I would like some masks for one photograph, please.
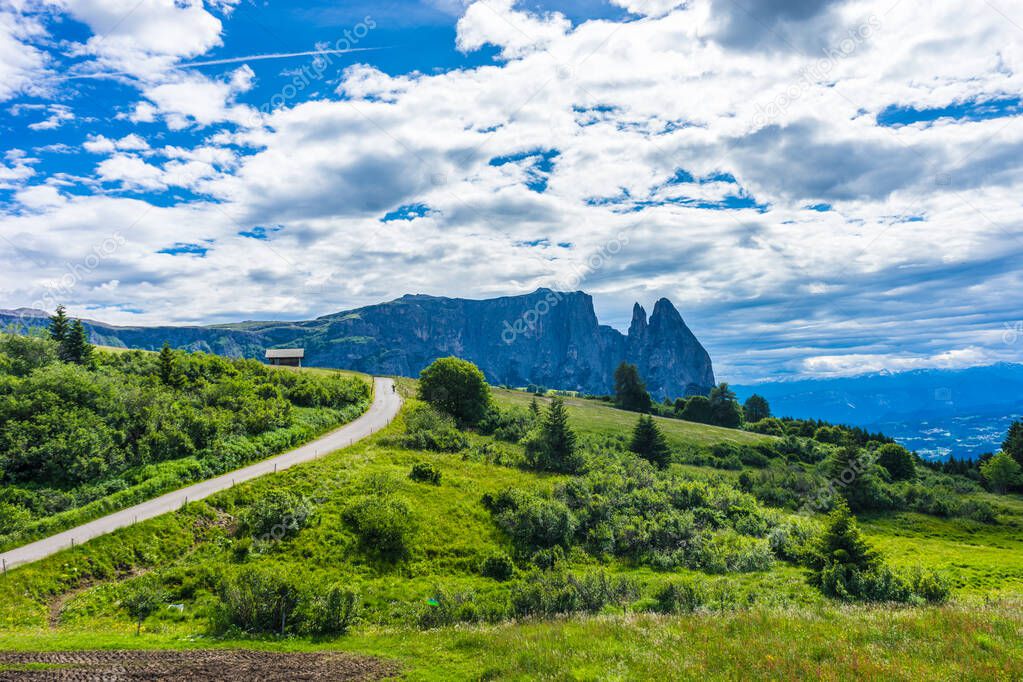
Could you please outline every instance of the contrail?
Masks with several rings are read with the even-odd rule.
[[[378,47],[368,47],[366,48],[353,48],[342,50],[318,50],[284,53],[273,53],[200,61],[187,62],[174,65],[170,68],[190,68],[206,66],[223,65],[245,62],[300,57],[306,56],[337,55],[359,52],[382,50],[388,48]],[[63,80],[99,78],[126,75],[134,75],[135,72],[121,71],[119,72],[99,72],[95,73],[70,75],[56,79]]]

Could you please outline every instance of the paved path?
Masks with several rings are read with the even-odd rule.
[[[393,380],[384,378],[374,378],[374,401],[368,410],[357,419],[299,448],[217,477],[178,490],[111,514],[74,528],[1,554],[0,560],[7,569],[40,560],[60,551],[141,521],[180,509],[184,503],[203,499],[239,483],[310,461],[349,445],[374,433],[389,424],[401,407],[401,397],[395,392]]]

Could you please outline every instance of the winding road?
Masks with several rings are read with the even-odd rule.
[[[0,559],[5,570],[37,561],[61,551],[124,527],[177,510],[187,503],[200,500],[242,482],[280,471],[299,464],[313,460],[347,446],[380,430],[389,424],[397,414],[402,403],[391,379],[376,377],[374,381],[374,400],[368,410],[357,419],[298,448],[231,472],[175,491],[108,515],[74,528],[1,554]]]

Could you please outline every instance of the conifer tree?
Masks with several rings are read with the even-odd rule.
[[[54,315],[50,317],[50,321],[49,332],[50,338],[58,344],[58,356],[60,360],[67,362],[72,361],[66,355],[66,344],[70,331],[71,324],[69,319],[66,314],[66,308],[62,305],[58,305]]]
[[[166,386],[171,387],[180,387],[183,382],[183,378],[177,364],[175,356],[170,347],[169,343],[165,341],[159,355],[159,374],[161,382]]]
[[[670,457],[670,449],[662,432],[651,416],[647,415],[639,418],[634,429],[629,449],[659,467],[663,467],[668,464]]]
[[[93,348],[88,340],[88,336],[83,324],[80,320],[74,320],[70,327],[70,330],[61,345],[62,351],[62,355],[67,361],[82,365],[91,363],[92,358]]]

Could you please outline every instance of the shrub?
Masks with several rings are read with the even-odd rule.
[[[491,578],[500,581],[506,581],[513,577],[515,569],[514,564],[509,556],[503,552],[498,552],[488,556],[482,561],[480,572],[484,577]]]
[[[346,510],[345,519],[357,534],[361,548],[367,553],[387,561],[396,561],[406,557],[409,552],[411,538],[414,532],[412,515],[408,507],[402,501],[383,497],[366,497],[354,503]]]
[[[637,598],[639,592],[636,584],[628,578],[611,576],[602,571],[577,576],[571,573],[533,571],[513,587],[511,596],[512,610],[517,617],[537,617],[546,618],[557,615],[579,613],[597,613],[608,606],[622,607]]]
[[[885,443],[877,450],[877,463],[886,469],[893,480],[908,480],[914,478],[916,474],[914,456],[903,447],[894,443]]]
[[[457,429],[454,419],[424,404],[413,404],[406,412],[404,417],[406,432],[402,440],[402,444],[410,449],[427,450],[442,452],[456,452],[467,447],[468,443],[466,436]]]
[[[345,585],[336,583],[329,586],[320,594],[311,594],[306,597],[302,606],[304,630],[310,634],[321,635],[345,635],[357,620],[361,604],[359,592]]]
[[[670,582],[663,586],[655,595],[655,610],[661,613],[670,614],[676,614],[692,613],[704,605],[707,601],[707,592],[704,585],[694,580],[680,580]]]
[[[927,571],[916,568],[909,572],[906,578],[909,588],[916,597],[926,602],[936,604],[945,603],[951,595],[951,585],[948,580],[933,570]]]
[[[151,576],[146,576],[130,583],[121,599],[121,605],[137,623],[136,635],[140,634],[142,624],[145,619],[154,613],[163,605],[167,598],[167,591]]]
[[[431,463],[425,462],[418,462],[413,465],[409,475],[410,479],[417,482],[428,483],[435,485],[439,485],[441,480],[441,473],[439,469]]]
[[[301,592],[297,584],[290,576],[281,573],[280,569],[272,569],[265,567],[244,567],[225,579],[220,590],[222,616],[225,622],[247,632],[284,634],[289,630],[294,631],[297,625],[292,618],[299,603]]]
[[[313,511],[313,504],[304,497],[282,490],[271,490],[260,498],[242,514],[242,527],[253,536],[264,541],[282,540],[292,537],[309,524]]]
[[[547,549],[557,546],[566,547],[570,545],[577,523],[575,518],[566,505],[562,502],[543,498],[530,497],[514,501],[513,505],[498,513],[496,519],[498,524],[511,538],[517,549],[524,554],[529,554],[538,549]]]
[[[479,422],[484,416],[490,404],[490,390],[481,371],[473,363],[454,357],[437,359],[420,373],[419,388],[419,398],[452,416],[461,426],[472,426]]]

